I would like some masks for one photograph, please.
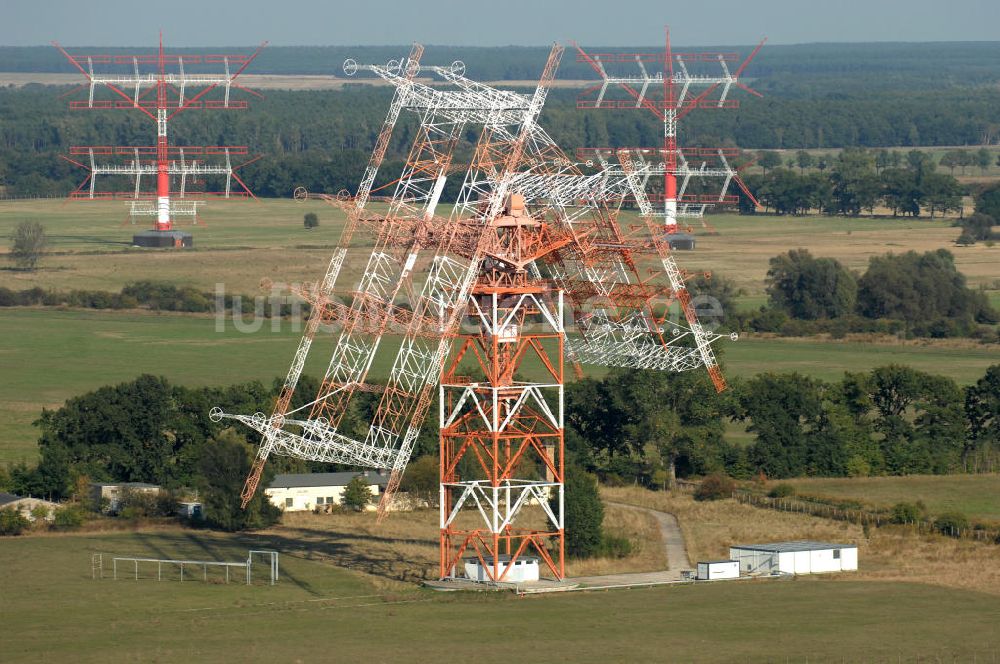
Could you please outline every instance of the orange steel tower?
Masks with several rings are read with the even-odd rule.
[[[529,214],[522,194],[511,194],[501,214],[490,220],[488,232],[494,242],[469,297],[470,329],[456,336],[450,360],[442,372],[439,390],[441,550],[440,576],[455,576],[462,557],[469,554],[482,579],[504,582],[528,551],[539,556],[558,579],[564,576],[562,504],[563,496],[563,358],[564,354],[563,293],[555,284],[531,277],[528,266],[565,246],[566,238]],[[516,522],[523,506],[535,504],[543,512],[540,525],[519,526]],[[461,508],[474,506],[483,519],[464,524],[458,519]],[[464,475],[458,469],[465,458],[470,460]],[[519,375],[534,365],[534,376]],[[526,470],[532,471],[533,479],[523,478]]]
[[[156,55],[98,55],[70,54],[56,42],[52,43],[86,78],[88,100],[70,102],[71,109],[137,109],[156,123],[156,145],[146,147],[74,146],[67,161],[88,170],[88,176],[69,197],[76,199],[130,199],[131,218],[153,216],[153,229],[136,235],[132,243],[144,246],[191,246],[191,235],[174,229],[175,216],[189,216],[197,220],[197,208],[205,195],[226,197],[253,195],[235,171],[259,158],[252,158],[237,165],[233,165],[232,157],[245,157],[248,153],[246,146],[170,146],[168,139],[168,125],[174,117],[188,109],[246,109],[246,101],[230,99],[233,88],[251,92],[236,83],[236,79],[254,60],[266,43],[250,55],[185,55],[164,53],[162,33]],[[97,176],[124,176],[134,178],[134,186],[130,192],[96,192]],[[208,177],[224,180],[223,189],[213,192],[197,191],[195,187]],[[126,163],[97,164],[98,157],[117,157]],[[110,90],[111,99],[98,98],[98,89]],[[153,181],[152,194],[142,188],[144,179]],[[209,98],[214,91],[221,91],[221,99]],[[233,180],[243,191],[233,193]],[[206,73],[221,67],[224,73]],[[179,186],[171,190],[171,177]]]
[[[563,412],[564,357],[573,363],[673,371],[707,368],[720,391],[726,386],[710,346],[722,338],[700,325],[683,282],[688,275],[676,265],[655,224],[619,224],[617,210],[640,176],[630,164],[589,174],[564,153],[537,121],[564,50],[554,45],[533,95],[491,87],[468,78],[460,61],[444,68],[420,64],[423,48],[416,44],[408,57],[382,66],[345,62],[345,73],[370,72],[395,86],[395,94],[356,196],[317,196],[344,209],[348,221],[322,280],[301,293],[314,304],[273,413],[229,414],[213,408],[211,418],[236,420],[261,433],[261,444],[243,492],[244,505],[256,494],[265,462],[273,454],[387,470],[391,477],[378,505],[380,518],[393,508],[397,489],[418,435],[437,396],[440,433],[440,575],[492,582],[522,580],[531,567],[545,566],[554,578],[564,578],[564,505]],[[374,182],[396,122],[405,110],[418,120],[408,157],[384,204],[370,206]],[[317,395],[296,409],[291,404],[306,358],[326,332],[332,332],[332,352]],[[378,396],[368,429],[358,437],[341,426],[352,399],[361,392]],[[351,251],[364,266],[358,283],[338,288],[338,279]],[[388,378],[383,385],[369,380],[372,365],[387,354]],[[680,300],[682,320],[671,317],[665,305]],[[352,246],[353,237],[366,234],[364,246]]]

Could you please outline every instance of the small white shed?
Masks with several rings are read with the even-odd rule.
[[[503,582],[515,583],[539,580],[539,558],[531,556],[519,556],[514,562],[509,572],[503,578]],[[493,572],[492,566],[488,572],[477,557],[464,558],[464,570],[467,578],[476,581],[490,581],[489,574]],[[510,556],[502,555],[499,559],[499,574],[503,576],[510,562]]]
[[[739,562],[740,571],[745,574],[767,574],[774,573],[797,574],[807,574],[849,571],[856,571],[858,567],[857,546],[852,544],[842,544],[803,540],[763,544],[738,545],[730,547],[730,557]]]
[[[705,561],[697,563],[696,576],[697,580],[709,580],[732,579],[740,578],[740,566],[739,561],[733,560],[717,560],[715,561]]]

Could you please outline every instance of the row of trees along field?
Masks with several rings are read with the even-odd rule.
[[[704,372],[613,371],[602,379],[588,378],[566,386],[567,448],[572,465],[598,474],[608,483],[670,484],[676,475],[689,476],[721,471],[742,479],[763,473],[770,477],[825,476],[996,471],[1000,465],[1000,365],[991,366],[977,383],[962,389],[950,379],[891,364],[865,373],[846,373],[841,381],[828,383],[796,374],[761,374],[717,395]],[[188,487],[205,489],[208,518],[227,527],[246,525],[266,517],[260,507],[241,517],[237,507],[239,492],[257,441],[251,430],[210,422],[207,411],[216,404],[231,412],[268,412],[281,387],[278,379],[268,388],[259,383],[193,389],[172,385],[162,378],[142,376],[132,382],[105,387],[69,400],[59,409],[42,411],[38,466],[19,464],[0,472],[0,490],[62,499],[84,491],[88,481],[130,481],[155,483],[169,488]],[[415,447],[411,488],[433,495],[436,481],[437,432],[428,420]],[[376,401],[360,395],[341,426],[346,435],[356,436],[364,432]],[[268,465],[268,473],[331,470],[338,467],[275,456]],[[754,441],[744,446],[726,439],[727,421],[746,427]],[[295,398],[301,402],[318,389],[317,380],[304,376]],[[465,478],[476,475],[472,459],[460,471]]]
[[[826,332],[840,338],[848,333],[871,333],[923,337],[969,336],[988,343],[999,340],[994,325],[1000,321],[1000,314],[990,304],[984,290],[968,288],[965,276],[957,270],[952,253],[943,249],[922,254],[911,252],[871,257],[868,269],[861,275],[847,269],[837,259],[813,256],[805,249],[795,249],[771,259],[766,279],[767,304],[755,311],[740,310],[738,301],[743,292],[723,275],[695,275],[687,286],[696,297],[695,304],[706,321],[720,323],[731,330],[780,333],[792,337]],[[230,312],[240,318],[252,308],[265,318],[309,316],[310,304],[275,296],[257,301],[252,297],[228,293],[223,296],[165,282],[141,281],[126,284],[119,292],[84,290],[57,291],[35,287],[18,291],[0,287],[0,307],[28,306],[73,307],[96,309],[142,309],[199,313]],[[969,225],[961,237],[973,231],[992,238],[992,218],[977,212],[960,223]],[[19,233],[15,232],[11,257],[16,264],[34,264],[43,255],[37,252],[18,253]],[[38,224],[27,221],[21,228]]]
[[[768,212],[797,215],[813,212],[857,216],[863,213],[874,214],[876,206],[882,206],[892,211],[893,216],[920,216],[923,211],[933,217],[937,214],[961,213],[963,207],[962,198],[968,191],[952,175],[939,172],[932,156],[926,152],[911,149],[904,158],[897,152],[886,150],[872,151],[862,148],[847,148],[831,159],[829,163],[821,162],[822,169],[805,173],[805,166],[798,172],[790,168],[779,167],[746,176],[746,183]],[[741,206],[742,212],[749,213],[755,211],[749,200],[743,195]],[[763,157],[777,153],[765,151],[757,162],[763,168],[774,161]],[[991,164],[994,157],[987,151]]]
[[[578,464],[599,474],[609,484],[637,482],[648,485],[669,485],[674,477],[723,472],[741,479],[763,474],[771,478],[994,471],[1000,466],[1000,365],[991,366],[976,384],[962,389],[950,379],[891,364],[865,373],[846,373],[841,381],[828,383],[796,374],[761,374],[749,380],[736,382],[731,390],[717,395],[706,377],[697,372],[678,374],[638,371],[617,371],[600,380],[588,379],[567,386],[568,429],[567,443]],[[745,426],[754,438],[745,446],[726,440],[726,421]]]
[[[956,88],[937,92],[901,90],[872,97],[865,93],[847,93],[816,97],[747,98],[734,113],[697,112],[685,121],[683,143],[689,147],[740,146],[752,150],[991,144],[1000,134],[994,110],[1000,103],[1000,91],[990,88]],[[266,157],[241,171],[241,176],[258,196],[287,197],[296,186],[334,193],[342,189],[355,189],[390,102],[390,89],[354,84],[335,91],[268,91],[264,99],[253,101],[250,111],[226,113],[184,112],[170,125],[176,145],[243,145]],[[146,117],[131,111],[97,112],[69,111],[61,97],[69,87],[33,85],[0,89],[0,148],[0,186],[8,196],[61,195],[73,190],[86,175],[82,169],[60,158],[73,145],[149,146],[153,129]],[[663,129],[646,113],[577,110],[575,89],[553,89],[542,116],[542,124],[570,154],[578,147],[657,145]],[[416,119],[405,113],[390,144],[382,185],[394,177],[412,139]],[[458,151],[471,151],[472,132],[465,137]]]

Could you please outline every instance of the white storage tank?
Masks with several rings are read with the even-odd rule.
[[[858,570],[857,545],[800,540],[765,544],[738,545],[730,547],[730,557],[738,562],[740,570],[743,574],[807,574],[852,571]]]
[[[501,580],[505,583],[517,583],[539,580],[539,558],[530,556],[518,556],[510,570]],[[464,563],[465,576],[469,579],[482,582],[491,581],[490,575],[494,570],[490,566],[489,571],[482,564],[478,558],[465,558]],[[510,556],[502,555],[499,559],[499,575],[504,575],[507,568],[510,563]]]
[[[740,565],[738,560],[717,560],[715,561],[706,561],[697,563],[697,571],[696,580],[702,580],[737,579],[740,575]]]

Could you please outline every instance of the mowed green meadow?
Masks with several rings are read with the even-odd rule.
[[[337,567],[292,546],[295,532],[278,529],[258,534],[238,536],[181,530],[27,537],[6,540],[0,543],[2,660],[6,662],[71,661],[352,661],[397,662],[449,660],[468,652],[483,662],[536,661],[575,662],[646,661],[750,662],[767,661],[989,661],[1000,656],[1000,599],[993,595],[916,584],[867,581],[851,577],[716,583],[644,589],[543,595],[520,598],[508,593],[443,593],[382,582],[357,572]],[[208,581],[155,580],[155,566],[142,567],[143,579],[91,579],[91,554],[241,561],[250,547],[281,549],[281,578],[277,586],[223,584],[217,576]],[[393,537],[389,520],[386,537]]]
[[[37,430],[31,425],[44,407],[56,408],[69,398],[104,385],[130,380],[143,373],[162,375],[178,384],[219,386],[251,380],[270,381],[285,375],[301,333],[290,320],[263,320],[256,332],[239,331],[230,316],[217,321],[214,316],[34,308],[0,308],[0,365],[3,369],[0,385],[0,462],[36,459]],[[893,362],[948,376],[965,385],[978,379],[997,358],[992,348],[973,345],[957,348],[795,340],[747,337],[736,342],[723,342],[723,359],[727,376],[747,378],[764,371],[796,371],[831,381],[846,371],[861,371]],[[323,375],[334,338],[322,334],[314,345],[306,365],[306,374]],[[397,342],[388,338],[369,374],[373,380],[386,378]],[[586,373],[602,375],[602,367],[584,367]]]

